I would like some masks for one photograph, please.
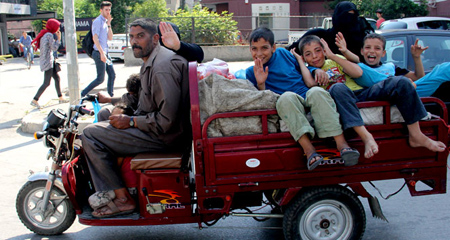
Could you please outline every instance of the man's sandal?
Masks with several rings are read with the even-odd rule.
[[[357,164],[359,159],[360,154],[356,149],[348,147],[349,148],[344,148],[340,150],[341,157],[344,162],[344,166],[353,166]]]
[[[114,202],[115,201],[110,201],[107,205],[102,207],[103,208],[99,208],[92,212],[92,216],[96,218],[107,218],[116,216],[120,215],[124,215],[132,213],[134,210],[134,208],[129,210],[121,211],[120,210]],[[112,213],[107,214],[103,214],[107,211],[108,211],[108,207],[111,212]]]
[[[89,205],[95,210],[96,210],[107,205],[110,202],[116,197],[115,192],[112,190],[108,190],[110,191],[99,191],[91,195],[88,199]]]

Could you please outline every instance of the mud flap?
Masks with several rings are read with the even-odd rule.
[[[378,197],[373,196],[369,194],[369,197],[367,197],[368,201],[373,217],[378,218],[387,222],[389,222],[387,219],[384,215],[382,211],[381,206],[377,198]]]
[[[370,195],[361,183],[350,183],[346,185],[348,186],[356,193],[362,197],[367,198],[372,214],[373,217],[378,218],[387,222],[389,222],[386,217],[385,217],[381,208],[381,206],[378,200],[375,196]]]

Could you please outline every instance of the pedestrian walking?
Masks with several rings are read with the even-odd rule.
[[[107,88],[108,93],[112,98],[113,93],[115,74],[113,66],[112,61],[108,53],[108,48],[107,41],[112,40],[113,36],[113,32],[111,28],[111,23],[112,19],[111,12],[112,3],[108,1],[103,1],[100,6],[100,15],[93,21],[91,29],[94,43],[94,50],[92,56],[95,62],[97,73],[97,78],[90,83],[83,91],[82,89],[81,96],[83,97],[89,93],[93,89],[102,83],[103,83],[105,76],[105,70],[108,75],[108,79]]]
[[[59,48],[61,37],[60,26],[60,22],[55,19],[49,19],[45,27],[32,42],[32,45],[34,42],[36,49],[40,49],[40,68],[43,73],[44,71],[44,81],[38,90],[36,94],[31,102],[31,105],[38,108],[42,108],[41,107],[38,102],[39,98],[45,90],[50,84],[52,76],[55,82],[55,87],[60,103],[68,102],[62,96],[60,85],[60,78],[58,73],[60,70],[60,65],[56,63],[53,56],[53,51]],[[57,41],[52,37],[55,32],[57,36]]]

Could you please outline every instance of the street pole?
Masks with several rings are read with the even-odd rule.
[[[80,98],[79,81],[78,55],[77,50],[76,29],[75,25],[74,2],[73,0],[63,0],[64,17],[65,39],[66,54],[68,83],[70,102],[72,104],[76,104]]]

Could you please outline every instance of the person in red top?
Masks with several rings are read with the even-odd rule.
[[[379,29],[381,25],[385,20],[383,17],[383,13],[382,9],[377,9],[376,13],[377,17],[378,21],[377,19],[376,25],[377,29]]]

